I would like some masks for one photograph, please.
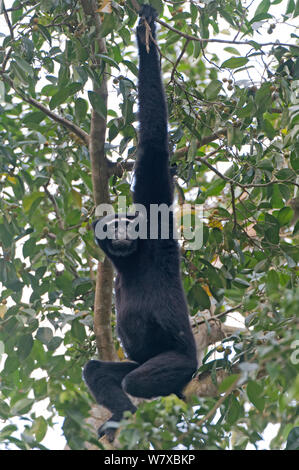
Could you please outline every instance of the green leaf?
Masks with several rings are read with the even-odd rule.
[[[96,54],[96,57],[100,58],[105,62],[112,66],[113,67],[118,68],[116,69],[120,70],[120,68],[118,64],[115,60],[110,57],[103,54]]]
[[[247,281],[241,278],[236,277],[233,281],[233,284],[240,288],[248,288],[250,285]]]
[[[280,226],[278,220],[273,216],[269,214],[266,214],[265,219],[265,228],[266,226],[265,232],[265,236],[268,241],[272,244],[278,244],[279,242],[279,234]]]
[[[218,80],[212,80],[206,88],[204,92],[206,97],[208,100],[212,100],[216,99],[219,93],[222,88],[222,82]]]
[[[227,60],[222,63],[221,68],[228,68],[233,69],[237,68],[242,67],[248,63],[249,61],[249,59],[245,57],[233,57]]]
[[[9,247],[11,245],[11,241],[13,236],[13,234],[10,230],[10,228],[8,224],[6,223],[4,224],[0,224],[0,237],[1,241],[5,247]]]
[[[159,15],[159,16],[163,14],[163,1],[161,0],[150,0],[150,2],[149,2],[157,11]]]
[[[263,411],[265,404],[265,399],[263,396],[263,389],[260,384],[254,381],[249,381],[247,387],[246,392],[247,390],[247,395],[252,404],[261,412]]]
[[[295,8],[295,1],[293,0],[288,0],[288,2],[286,12],[285,14],[287,15],[293,12]]]
[[[265,82],[257,91],[255,97],[255,103],[258,108],[257,115],[261,116],[262,118],[262,115],[268,108],[272,103],[270,84],[270,83]]]
[[[24,124],[40,124],[46,117],[44,113],[40,111],[35,111],[26,114],[23,119]]]
[[[33,405],[35,401],[34,399],[23,398],[19,400],[12,406],[11,413],[12,416],[16,415],[20,415],[21,416],[27,413],[31,410],[32,406]]]
[[[106,119],[106,118],[107,111],[105,103],[103,99],[100,95],[95,92],[91,91],[88,91],[88,94],[89,100],[93,108],[102,118]]]
[[[22,360],[26,359],[26,358],[30,353],[32,349],[33,345],[33,339],[31,334],[27,334],[25,335],[20,337],[17,343],[17,347],[18,357]]]
[[[127,28],[126,27],[122,27],[118,32],[123,41],[125,46],[128,46],[130,44],[131,38],[131,31]],[[120,59],[119,62],[121,59],[121,57],[118,58]]]
[[[188,299],[190,303],[194,308],[201,309],[206,309],[210,308],[210,301],[209,297],[203,288],[198,284],[195,284],[188,293]]]
[[[285,168],[280,170],[279,170],[276,174],[277,179],[286,180],[290,180],[294,179],[295,175],[293,171],[291,169]]]
[[[5,420],[6,419],[10,416],[10,408],[7,403],[3,400],[0,400],[0,417]]]
[[[41,442],[44,438],[47,432],[47,428],[48,426],[47,422],[43,416],[39,416],[41,417],[36,418],[31,429],[34,434],[37,441],[37,442]]]
[[[78,341],[83,342],[86,338],[86,334],[84,325],[81,324],[78,319],[75,319],[72,323],[71,332],[73,337],[77,339]]]
[[[54,351],[60,346],[63,341],[63,338],[56,336],[55,336],[47,343],[47,347],[49,351]]]
[[[24,258],[29,257],[27,256],[32,257],[32,255],[36,253],[36,250],[39,250],[43,247],[37,247],[36,242],[37,244],[37,240],[35,237],[31,237],[24,243],[23,248],[23,254]]]
[[[14,55],[14,57],[17,63],[17,66],[24,72],[25,76],[28,75],[31,77],[34,77],[34,71],[30,64],[24,59],[21,57],[17,55]]]
[[[275,270],[271,269],[268,273],[267,275],[267,279],[266,283],[267,289],[271,292],[276,292],[279,286],[279,276],[277,272]]]
[[[11,13],[12,24],[15,25],[20,18],[21,18],[23,14],[23,10],[22,3],[20,0],[17,0],[12,3],[13,9]]]
[[[19,67],[16,61],[11,61],[10,67],[13,72],[14,76],[15,77],[21,82],[25,85],[28,86],[28,74],[24,73],[23,69]]]
[[[226,184],[226,181],[222,179],[218,178],[214,180],[213,180],[208,188],[205,193],[205,196],[208,197],[213,196],[217,196],[221,193],[224,188]]]
[[[61,275],[56,278],[56,286],[63,291],[63,295],[67,297],[71,297],[73,292],[72,282],[73,278],[73,277],[68,271],[64,271]]]
[[[114,30],[115,24],[114,18],[113,14],[104,14],[104,18],[102,22],[100,31],[101,37],[105,37]]]
[[[51,341],[53,337],[53,333],[51,329],[47,327],[40,327],[37,331],[36,335],[36,339],[37,339],[46,345]]]
[[[279,185],[273,185],[273,189],[271,201],[272,207],[278,209],[285,207],[285,204],[282,198],[281,192],[279,187],[277,186]],[[287,199],[289,199],[288,197]]]
[[[2,441],[7,438],[13,433],[17,431],[19,431],[18,430],[17,426],[10,424],[12,425],[3,426],[5,427],[1,428],[0,435],[0,440],[2,440]],[[0,415],[1,417],[1,412]]]
[[[232,47],[228,46],[230,47],[225,47],[224,50],[230,53],[235,55],[240,56],[240,54],[238,50],[236,48]]]
[[[257,17],[257,15],[260,15],[268,12],[269,9],[271,4],[270,0],[262,0],[262,1],[257,8],[255,12],[254,17]]]
[[[229,407],[227,417],[227,423],[230,425],[232,425],[237,422],[238,419],[241,413],[242,409],[239,402],[236,397],[232,396],[231,395],[229,402]]]
[[[280,226],[288,225],[291,221],[293,217],[294,213],[294,211],[289,207],[284,207],[278,212],[277,216],[276,216],[280,224]]]
[[[78,82],[74,82],[65,87],[61,87],[52,97],[49,103],[50,110],[51,109],[53,109],[65,102],[68,98],[76,93],[82,88],[82,84]]]
[[[218,393],[222,393],[229,389],[236,380],[238,379],[239,375],[240,374],[232,374],[228,376],[224,378],[224,379],[221,383],[218,388]]]
[[[41,192],[37,191],[39,192],[34,192],[23,197],[23,206],[25,213],[28,213],[30,211],[32,204],[38,200],[40,201],[44,198],[45,194],[46,193]]]
[[[132,62],[127,60],[123,60],[123,64],[126,65],[126,66],[137,78],[138,74],[138,69],[136,65]]]
[[[276,136],[276,131],[269,120],[264,119],[262,125],[263,129],[265,132],[267,136],[270,140],[273,140]]]
[[[189,146],[187,156],[187,160],[189,161],[193,161],[197,153],[198,147],[198,142],[196,138],[192,138],[190,143]]]
[[[299,149],[298,147],[298,151],[292,151],[291,153],[290,160],[292,168],[298,173],[299,171]]]
[[[43,25],[40,22],[38,25],[39,31],[42,35],[46,41],[48,41],[51,46],[52,43],[52,38],[48,28],[47,28]]]

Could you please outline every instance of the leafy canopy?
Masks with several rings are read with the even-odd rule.
[[[218,403],[219,397],[196,398],[192,407],[171,396],[144,404],[127,424],[120,437],[123,448],[144,448],[169,449],[181,444],[188,448],[245,448],[250,443],[256,446],[269,422],[280,424],[270,446],[298,449],[298,320],[299,204],[298,185],[299,163],[299,51],[297,30],[290,25],[298,19],[298,2],[217,0],[197,2],[151,0],[166,25],[160,27],[159,38],[169,111],[172,162],[177,165],[178,202],[190,201],[204,207],[203,247],[196,251],[182,250],[182,270],[191,316],[213,306],[215,315],[236,306],[243,317],[246,332],[236,333],[206,354],[202,369],[216,380],[218,368],[233,375],[218,392],[225,393],[233,383],[235,363],[241,361],[241,385]],[[83,449],[85,441],[96,442],[94,431],[85,424],[92,401],[82,381],[82,366],[95,352],[93,330],[94,272],[96,259],[102,259],[102,254],[94,244],[90,223],[94,208],[89,154],[84,136],[89,134],[92,109],[107,120],[106,156],[125,165],[136,157],[136,49],[132,33],[137,17],[130,1],[99,2],[102,37],[106,39],[107,54],[99,54],[95,46],[96,28],[88,23],[81,1],[69,0],[0,2],[1,39],[0,58],[0,266],[0,352],[2,356],[0,390],[0,418],[6,422],[0,429],[0,440],[6,445],[23,449],[44,448],[44,438],[58,416],[64,417],[63,434],[72,449]],[[130,194],[130,178],[126,172],[121,176],[110,176],[111,199]],[[102,82],[104,64],[109,78],[109,109],[90,84]],[[208,414],[217,404],[216,421]],[[47,413],[39,411],[46,398]],[[122,358],[121,348],[115,337],[117,351]]]

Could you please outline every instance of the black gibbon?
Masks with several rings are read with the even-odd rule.
[[[99,245],[111,260],[117,271],[115,288],[117,317],[117,332],[129,360],[121,362],[108,362],[92,360],[85,365],[83,376],[96,401],[111,411],[112,417],[98,430],[99,436],[105,435],[112,442],[116,428],[108,426],[110,421],[117,422],[121,420],[125,410],[135,412],[136,409],[127,394],[148,399],[159,396],[166,396],[172,393],[182,396],[182,389],[191,379],[197,367],[196,349],[188,315],[188,309],[181,281],[179,245],[175,238],[163,239],[160,233],[157,239],[136,239],[125,238],[118,233],[117,222],[121,221],[121,216],[115,216],[115,239],[95,239]],[[173,184],[169,166],[167,111],[161,76],[159,56],[155,42],[155,20],[157,13],[151,6],[145,5],[141,8],[137,36],[139,55],[138,97],[140,130],[133,197],[134,203],[141,204],[148,210],[151,204],[166,204],[169,208],[173,202]],[[109,225],[113,217],[108,216],[100,222]],[[152,33],[148,36],[144,19],[150,27]],[[170,226],[173,215],[170,211]],[[98,220],[94,225],[96,231]],[[123,222],[128,223],[130,217]]]

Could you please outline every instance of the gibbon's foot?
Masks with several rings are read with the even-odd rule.
[[[115,435],[118,428],[116,427],[109,427],[109,423],[113,421],[112,419],[108,419],[104,424],[99,427],[98,432],[98,437],[99,439],[105,436],[107,440],[111,443],[114,441]]]
[[[147,28],[144,21],[145,20],[149,26],[151,30],[151,34],[155,39],[155,19],[156,19],[158,15],[156,11],[152,6],[148,5],[143,5],[140,10],[139,13],[140,18],[139,23],[137,27],[137,31],[138,37],[140,40],[142,44],[146,45],[146,30]],[[151,40],[149,37],[149,42],[151,42]]]
[[[122,418],[122,412],[120,415],[119,413],[111,416],[109,420],[107,420],[104,424],[99,427],[98,432],[98,437],[99,439],[104,436],[106,437],[106,438],[110,443],[114,441],[116,432],[117,432],[118,428],[114,426],[116,424],[120,422]],[[135,406],[132,406],[131,410],[129,410],[133,413],[135,413],[137,409]],[[109,427],[109,423],[113,424],[113,427]]]

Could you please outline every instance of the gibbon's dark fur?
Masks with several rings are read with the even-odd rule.
[[[109,440],[114,439],[115,425],[108,423],[121,420],[125,410],[133,412],[137,410],[126,393],[136,397],[149,398],[168,395],[174,393],[180,396],[183,388],[191,379],[197,367],[196,348],[188,317],[188,309],[181,281],[179,247],[177,241],[173,238],[167,240],[159,238],[155,240],[148,239],[128,240],[97,240],[97,242],[112,261],[117,271],[115,290],[116,294],[117,331],[129,360],[122,362],[108,362],[92,360],[85,365],[83,376],[97,402],[112,411],[112,417],[99,430],[99,436],[106,435]],[[138,88],[140,129],[137,161],[135,171],[134,202],[142,204],[148,209],[151,204],[166,204],[170,206],[173,201],[173,185],[169,167],[169,159],[166,102],[162,84],[158,52],[155,43],[150,39],[150,50],[146,50],[144,17],[151,28],[151,35],[155,38],[155,24],[156,12],[150,5],[144,5],[140,12],[141,19],[137,28],[137,38],[139,54],[139,67]]]

